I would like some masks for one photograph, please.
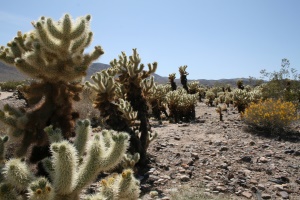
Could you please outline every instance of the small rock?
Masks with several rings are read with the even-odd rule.
[[[241,193],[241,195],[249,199],[252,197],[252,193],[247,191],[245,191]]]
[[[279,194],[277,195],[279,195],[284,199],[288,199],[289,198],[289,194],[285,191],[281,191],[277,193]]]
[[[196,153],[191,153],[191,157],[195,159],[199,159],[199,155]]]
[[[263,190],[265,190],[265,186],[263,184],[259,184],[257,185],[258,189]]]
[[[229,148],[225,146],[222,146],[220,149],[220,151],[228,151]]]
[[[202,177],[206,180],[212,181],[211,180],[213,179],[209,176],[206,176]]]
[[[260,157],[259,160],[259,162],[263,163],[267,163],[268,161],[268,159],[264,157]]]
[[[185,175],[181,175],[179,178],[181,181],[186,182],[190,180],[189,176]]]
[[[271,199],[271,195],[266,193],[263,193],[261,197],[263,198],[261,199]]]
[[[245,162],[249,162],[249,164],[252,160],[253,159],[249,156],[245,156],[241,158],[241,161]]]

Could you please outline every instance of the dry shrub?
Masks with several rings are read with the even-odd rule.
[[[246,123],[253,126],[258,127],[269,130],[273,133],[278,133],[276,132],[282,131],[290,126],[292,122],[296,121],[299,118],[297,114],[297,105],[291,102],[286,102],[280,99],[276,100],[272,99],[266,99],[265,101],[261,101],[257,103],[252,103],[248,106],[243,114],[243,118]]]

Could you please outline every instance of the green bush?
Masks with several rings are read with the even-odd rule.
[[[8,81],[4,82],[0,82],[0,87],[2,91],[8,91],[12,90],[13,91],[17,90],[17,86],[24,84],[26,84],[26,81]]]

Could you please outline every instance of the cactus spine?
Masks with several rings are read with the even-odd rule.
[[[81,191],[93,181],[95,180],[100,172],[107,171],[117,166],[122,160],[128,147],[128,142],[129,138],[127,133],[104,130],[99,134],[90,139],[84,150],[87,156],[80,155],[78,146],[72,144],[68,141],[63,139],[54,141],[51,145],[52,156],[46,160],[49,163],[46,167],[50,174],[51,182],[43,177],[36,177],[32,175],[27,164],[19,159],[12,159],[5,163],[4,170],[4,180],[0,185],[0,200],[4,198],[9,200],[22,198],[23,191],[27,191],[29,200],[36,200],[40,199],[47,200],[79,200],[82,195]],[[139,186],[139,182],[134,178],[132,170],[128,169],[123,171],[122,175],[112,175],[102,181],[102,186],[99,192],[93,195],[87,195],[82,199],[137,199],[140,193]],[[90,129],[90,124],[88,120],[78,122],[76,129],[78,133],[78,137],[82,138],[81,134],[85,135]],[[57,134],[62,134],[58,131],[54,130],[50,127],[47,127],[46,133]],[[77,162],[82,158],[84,162]],[[63,137],[54,137],[58,139]]]
[[[104,53],[100,46],[95,47],[94,51],[88,54],[83,53],[85,48],[90,45],[93,35],[89,28],[90,15],[72,20],[70,16],[66,13],[59,22],[54,21],[50,18],[42,17],[37,21],[32,23],[34,28],[33,30],[23,35],[20,31],[15,38],[4,47],[0,47],[0,60],[15,67],[22,72],[33,78],[35,81],[29,85],[18,88],[24,95],[28,103],[28,107],[23,109],[17,109],[6,106],[3,111],[0,111],[0,120],[11,127],[9,134],[15,136],[21,136],[22,140],[21,146],[16,152],[16,156],[20,157],[24,155],[30,145],[34,143],[42,148],[35,147],[31,155],[31,161],[35,162],[49,155],[48,149],[48,137],[44,130],[45,126],[51,125],[62,130],[64,138],[68,138],[73,135],[75,122],[79,114],[73,111],[72,103],[79,100],[79,94],[82,90],[82,87],[78,81],[86,75],[86,70],[91,63]],[[42,150],[47,153],[41,153]]]

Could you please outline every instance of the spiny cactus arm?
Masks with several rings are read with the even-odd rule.
[[[68,194],[72,192],[75,186],[76,182],[76,175],[77,175],[76,171],[78,163],[78,158],[76,149],[72,144],[67,141],[61,141],[63,142],[55,143],[51,144],[50,148],[52,153],[53,167],[54,165],[55,174],[53,182],[53,186],[56,193],[59,194]]]
[[[153,133],[149,133],[148,142],[148,144],[152,142],[153,140],[157,138],[158,135],[157,132],[154,132],[154,135]]]
[[[1,183],[0,186],[0,200],[22,200],[22,199],[18,194],[13,185],[12,185],[8,183]]]
[[[28,199],[31,200],[51,200],[53,191],[51,184],[49,183],[47,179],[42,177],[30,183],[29,187],[28,188]]]
[[[2,136],[4,137],[0,137],[0,165],[4,163],[5,157],[5,144],[8,140],[8,136]],[[0,176],[1,178],[1,173]]]
[[[122,99],[119,99],[120,103],[118,105],[118,110],[122,112],[124,114],[122,115],[130,124],[132,123],[136,120],[137,116],[137,112],[133,110],[132,106],[131,106],[130,102],[126,101]]]
[[[17,119],[14,117],[12,117],[8,115],[4,112],[1,110],[0,111],[0,120],[4,123],[10,126],[15,126],[17,123]]]
[[[149,62],[148,67],[148,71],[143,71],[143,74],[142,72],[141,78],[144,79],[148,77],[152,74],[155,73],[155,72],[157,68],[157,64],[158,66],[157,62],[153,62],[151,65]]]
[[[93,61],[98,59],[100,56],[104,54],[104,51],[101,46],[96,46],[93,51],[89,54],[87,54],[83,56],[83,60],[82,64],[77,68],[79,69],[87,69],[87,68]]]
[[[135,164],[140,160],[140,154],[138,153],[136,153],[133,155],[129,153],[126,153],[121,163],[121,166],[125,169],[130,168],[134,168]]]
[[[133,51],[133,52],[132,56],[129,56],[129,58],[130,62],[134,65],[133,68],[132,67],[134,73],[136,74],[142,71],[144,67],[144,65],[140,66],[139,65],[141,61],[141,58],[140,58],[136,48],[132,49]]]
[[[143,79],[141,83],[142,89],[143,87],[143,92],[145,95],[146,97],[147,95],[151,90],[154,86],[154,76],[153,76],[149,79]]]
[[[50,157],[48,157],[46,158],[41,161],[43,166],[45,170],[49,175],[51,180],[54,180],[55,172],[53,163]]]
[[[187,65],[183,65],[185,66],[180,66],[179,69],[180,74],[183,75],[188,75],[188,73],[186,71]]]
[[[88,139],[88,135],[90,132],[91,131],[90,124],[89,120],[81,120],[83,121],[78,121],[77,124],[75,131],[76,133],[76,138],[74,142],[74,146],[75,146],[78,152],[78,155],[81,156],[83,155],[85,150],[87,141]]]
[[[118,196],[119,192],[117,187],[115,187],[115,185],[118,181],[118,176],[115,172],[114,174],[112,174],[108,177],[102,180],[101,179],[100,186],[100,193],[99,191],[98,196],[106,199],[118,199]]]
[[[44,131],[48,134],[50,142],[50,143],[54,143],[63,141],[63,138],[61,129],[58,128],[54,129],[53,130],[53,125],[51,125],[49,126],[45,128],[44,127]]]
[[[10,159],[10,160],[6,162],[4,167],[3,169],[3,173],[5,177],[7,183],[11,184],[12,185],[19,190],[24,190],[28,187],[29,183],[33,180],[33,175],[30,171],[27,165],[19,159]]]
[[[174,80],[176,77],[176,73],[171,73],[173,74],[169,74],[169,80]]]
[[[120,176],[119,188],[119,192],[118,199],[121,200],[135,200],[139,198],[140,194],[139,182],[135,179],[133,175],[133,171],[130,169],[125,169]]]
[[[112,142],[110,147],[106,148],[100,140],[100,136],[96,135],[89,145],[87,152],[87,158],[85,162],[80,166],[79,170],[79,174],[75,191],[80,191],[84,187],[94,180],[98,173],[102,171],[106,171],[113,168],[118,165],[121,161],[128,147],[129,143],[129,137],[127,133],[123,133],[121,132],[115,135],[112,133],[115,131],[109,131],[109,134],[113,141]]]

